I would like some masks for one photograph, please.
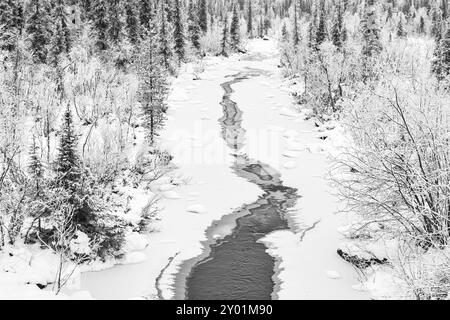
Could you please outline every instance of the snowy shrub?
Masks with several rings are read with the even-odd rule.
[[[95,257],[101,257],[103,260],[109,257],[116,257],[120,255],[120,251],[124,243],[126,227],[128,223],[118,216],[105,212],[97,212],[93,220],[88,224],[84,226],[82,230],[90,239],[94,239],[96,246],[92,249],[95,253]]]
[[[222,27],[220,23],[216,22],[209,28],[208,29],[207,33],[203,35],[200,39],[201,48],[207,53],[214,54],[212,55],[219,54],[221,50],[221,39]]]
[[[419,247],[411,246],[402,247],[396,259],[392,259],[395,276],[402,280],[401,290],[406,298],[412,297],[418,300],[423,300],[448,299],[450,291],[450,254],[448,245],[440,249],[433,248],[426,251]]]
[[[300,102],[313,111],[318,118],[328,117],[337,114],[341,109],[341,102],[344,97],[353,94],[353,86],[361,76],[358,73],[358,62],[356,48],[348,45],[343,51],[339,50],[328,41],[321,45],[320,50],[307,49],[308,54],[304,59],[301,65],[300,69],[305,81],[305,90],[300,98]]]
[[[448,229],[449,220],[448,213],[450,194],[448,186],[450,182],[450,141],[448,135],[450,115],[446,106],[449,97],[446,92],[435,91],[433,81],[410,83],[404,77],[394,81],[381,81],[376,88],[366,90],[346,106],[347,124],[355,145],[347,150],[343,164],[354,173],[341,180],[345,198],[349,200],[352,209],[362,214],[367,214],[377,221],[387,222],[407,237],[413,238],[416,243],[425,249],[431,246],[438,247],[446,245],[450,235]]]
[[[152,149],[147,147],[143,147],[139,152],[136,157],[135,162],[131,170],[133,174],[133,178],[135,183],[137,184],[144,181],[148,183],[156,180],[160,178],[165,174],[167,170],[167,166],[170,162],[172,160],[172,156],[166,151],[162,151],[158,149]]]

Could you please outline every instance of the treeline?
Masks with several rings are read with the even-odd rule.
[[[374,243],[392,243],[387,249],[392,255],[389,262],[395,277],[402,280],[403,285],[398,288],[402,297],[414,297],[418,299],[432,299],[446,297],[449,291],[448,259],[450,194],[448,190],[450,171],[448,129],[450,125],[448,108],[450,71],[450,27],[448,2],[439,0],[421,1],[379,1],[369,0],[305,1],[292,1],[280,26],[280,46],[287,75],[299,78],[304,88],[297,96],[300,106],[314,116],[319,126],[334,128],[337,121],[344,126],[351,141],[335,159],[337,174],[334,180],[349,210],[358,214],[361,220],[348,236],[372,247]]]

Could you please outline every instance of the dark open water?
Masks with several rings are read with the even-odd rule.
[[[274,259],[266,253],[266,247],[257,241],[273,231],[289,228],[285,215],[286,211],[294,206],[298,197],[296,189],[284,186],[277,171],[265,164],[253,159],[249,159],[246,155],[239,152],[245,144],[245,129],[241,127],[242,119],[242,112],[235,102],[231,101],[232,85],[249,78],[263,75],[263,71],[255,70],[250,71],[233,76],[233,80],[221,84],[225,92],[222,100],[223,116],[219,121],[222,128],[222,136],[236,158],[232,168],[235,174],[246,179],[250,182],[258,185],[265,193],[255,202],[244,206],[235,214],[241,217],[236,220],[236,225],[231,234],[211,245],[208,256],[194,265],[186,280],[186,288],[185,295],[187,299],[207,300],[211,299],[226,300],[242,300],[246,299],[269,300],[274,290],[273,276],[275,263]]]

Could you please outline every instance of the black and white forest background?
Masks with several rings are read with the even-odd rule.
[[[447,0],[0,0],[0,299],[197,300],[356,300],[379,299],[436,300],[448,299],[450,288],[450,10]],[[270,304],[243,311],[271,314]]]

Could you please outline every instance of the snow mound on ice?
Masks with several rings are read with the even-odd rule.
[[[331,271],[326,271],[326,275],[331,279],[337,279],[341,278],[341,276],[338,271],[333,271],[329,270]]]
[[[170,184],[164,184],[160,186],[159,185],[159,190],[163,192],[172,190],[176,187],[174,185]]]
[[[282,109],[281,109],[279,113],[280,115],[290,117],[297,117],[298,115],[299,114],[290,109],[286,107]]]
[[[284,157],[291,158],[298,158],[300,157],[300,153],[295,151],[285,151],[283,154]]]
[[[142,234],[140,234],[136,232],[133,232],[125,236],[125,243],[122,249],[124,253],[136,251],[141,251],[145,249],[148,246],[149,242],[146,236]]]
[[[163,193],[164,198],[174,200],[179,199],[181,198],[179,194],[177,192],[173,191],[168,191]]]
[[[295,139],[298,135],[297,131],[293,130],[286,130],[283,135],[286,138],[291,139]]]
[[[197,204],[189,206],[186,210],[189,212],[202,214],[200,213],[206,213],[206,209],[203,205]]]
[[[292,169],[296,168],[297,165],[295,161],[289,161],[287,162],[282,166],[286,169]]]

